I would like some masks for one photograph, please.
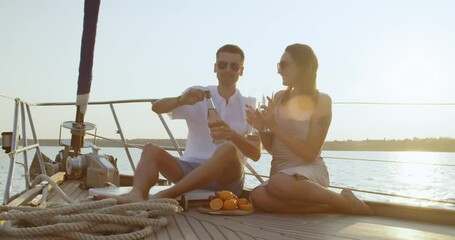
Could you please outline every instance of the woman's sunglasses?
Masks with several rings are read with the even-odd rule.
[[[277,69],[279,70],[283,70],[287,68],[287,67],[293,63],[294,62],[285,61],[281,61],[277,63]]]

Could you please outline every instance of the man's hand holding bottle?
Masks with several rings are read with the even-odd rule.
[[[191,88],[182,95],[179,98],[179,103],[183,105],[193,105],[198,102],[203,101],[205,97],[205,91],[200,89],[195,88]]]

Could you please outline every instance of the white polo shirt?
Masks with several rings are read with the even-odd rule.
[[[186,144],[186,149],[182,157],[182,160],[192,162],[202,162],[210,158],[213,154],[217,146],[213,143],[209,132],[207,118],[207,104],[205,100],[192,105],[185,105],[174,109],[170,114],[172,119],[185,119],[188,127],[188,134]],[[251,133],[252,127],[247,124],[246,115],[246,104],[253,104],[256,100],[253,98],[243,97],[237,88],[233,96],[231,96],[227,105],[225,100],[219,94],[216,86],[209,86],[205,87],[197,86],[191,87],[209,91],[210,89],[215,106],[221,117],[232,129],[241,135],[244,136]],[[247,161],[243,156],[243,164]],[[183,93],[189,90],[191,88],[187,88]]]

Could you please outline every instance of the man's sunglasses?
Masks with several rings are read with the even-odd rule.
[[[223,61],[218,61],[217,64],[218,69],[224,70],[222,69],[225,69],[229,64],[230,66],[230,68],[234,71],[239,71],[241,67],[241,65],[237,63],[233,62],[227,63],[229,62]]]

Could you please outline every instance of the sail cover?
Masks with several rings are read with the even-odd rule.
[[[80,59],[79,74],[78,81],[77,98],[76,105],[81,107],[81,112],[84,116],[85,114],[90,92],[92,79],[92,72],[94,52],[96,34],[97,24],[100,2],[100,0],[86,0],[84,8],[84,20]]]
[[[84,19],[81,46],[81,50],[79,70],[78,84],[76,104],[77,107],[76,112],[76,119],[75,123],[82,125],[84,121],[84,116],[86,112],[89,99],[89,95],[91,86],[93,61],[97,25],[100,2],[100,0],[85,0],[84,7]],[[71,145],[76,154],[79,154],[81,146],[83,145],[83,139],[85,132],[81,131],[78,132],[74,131],[72,135]]]

